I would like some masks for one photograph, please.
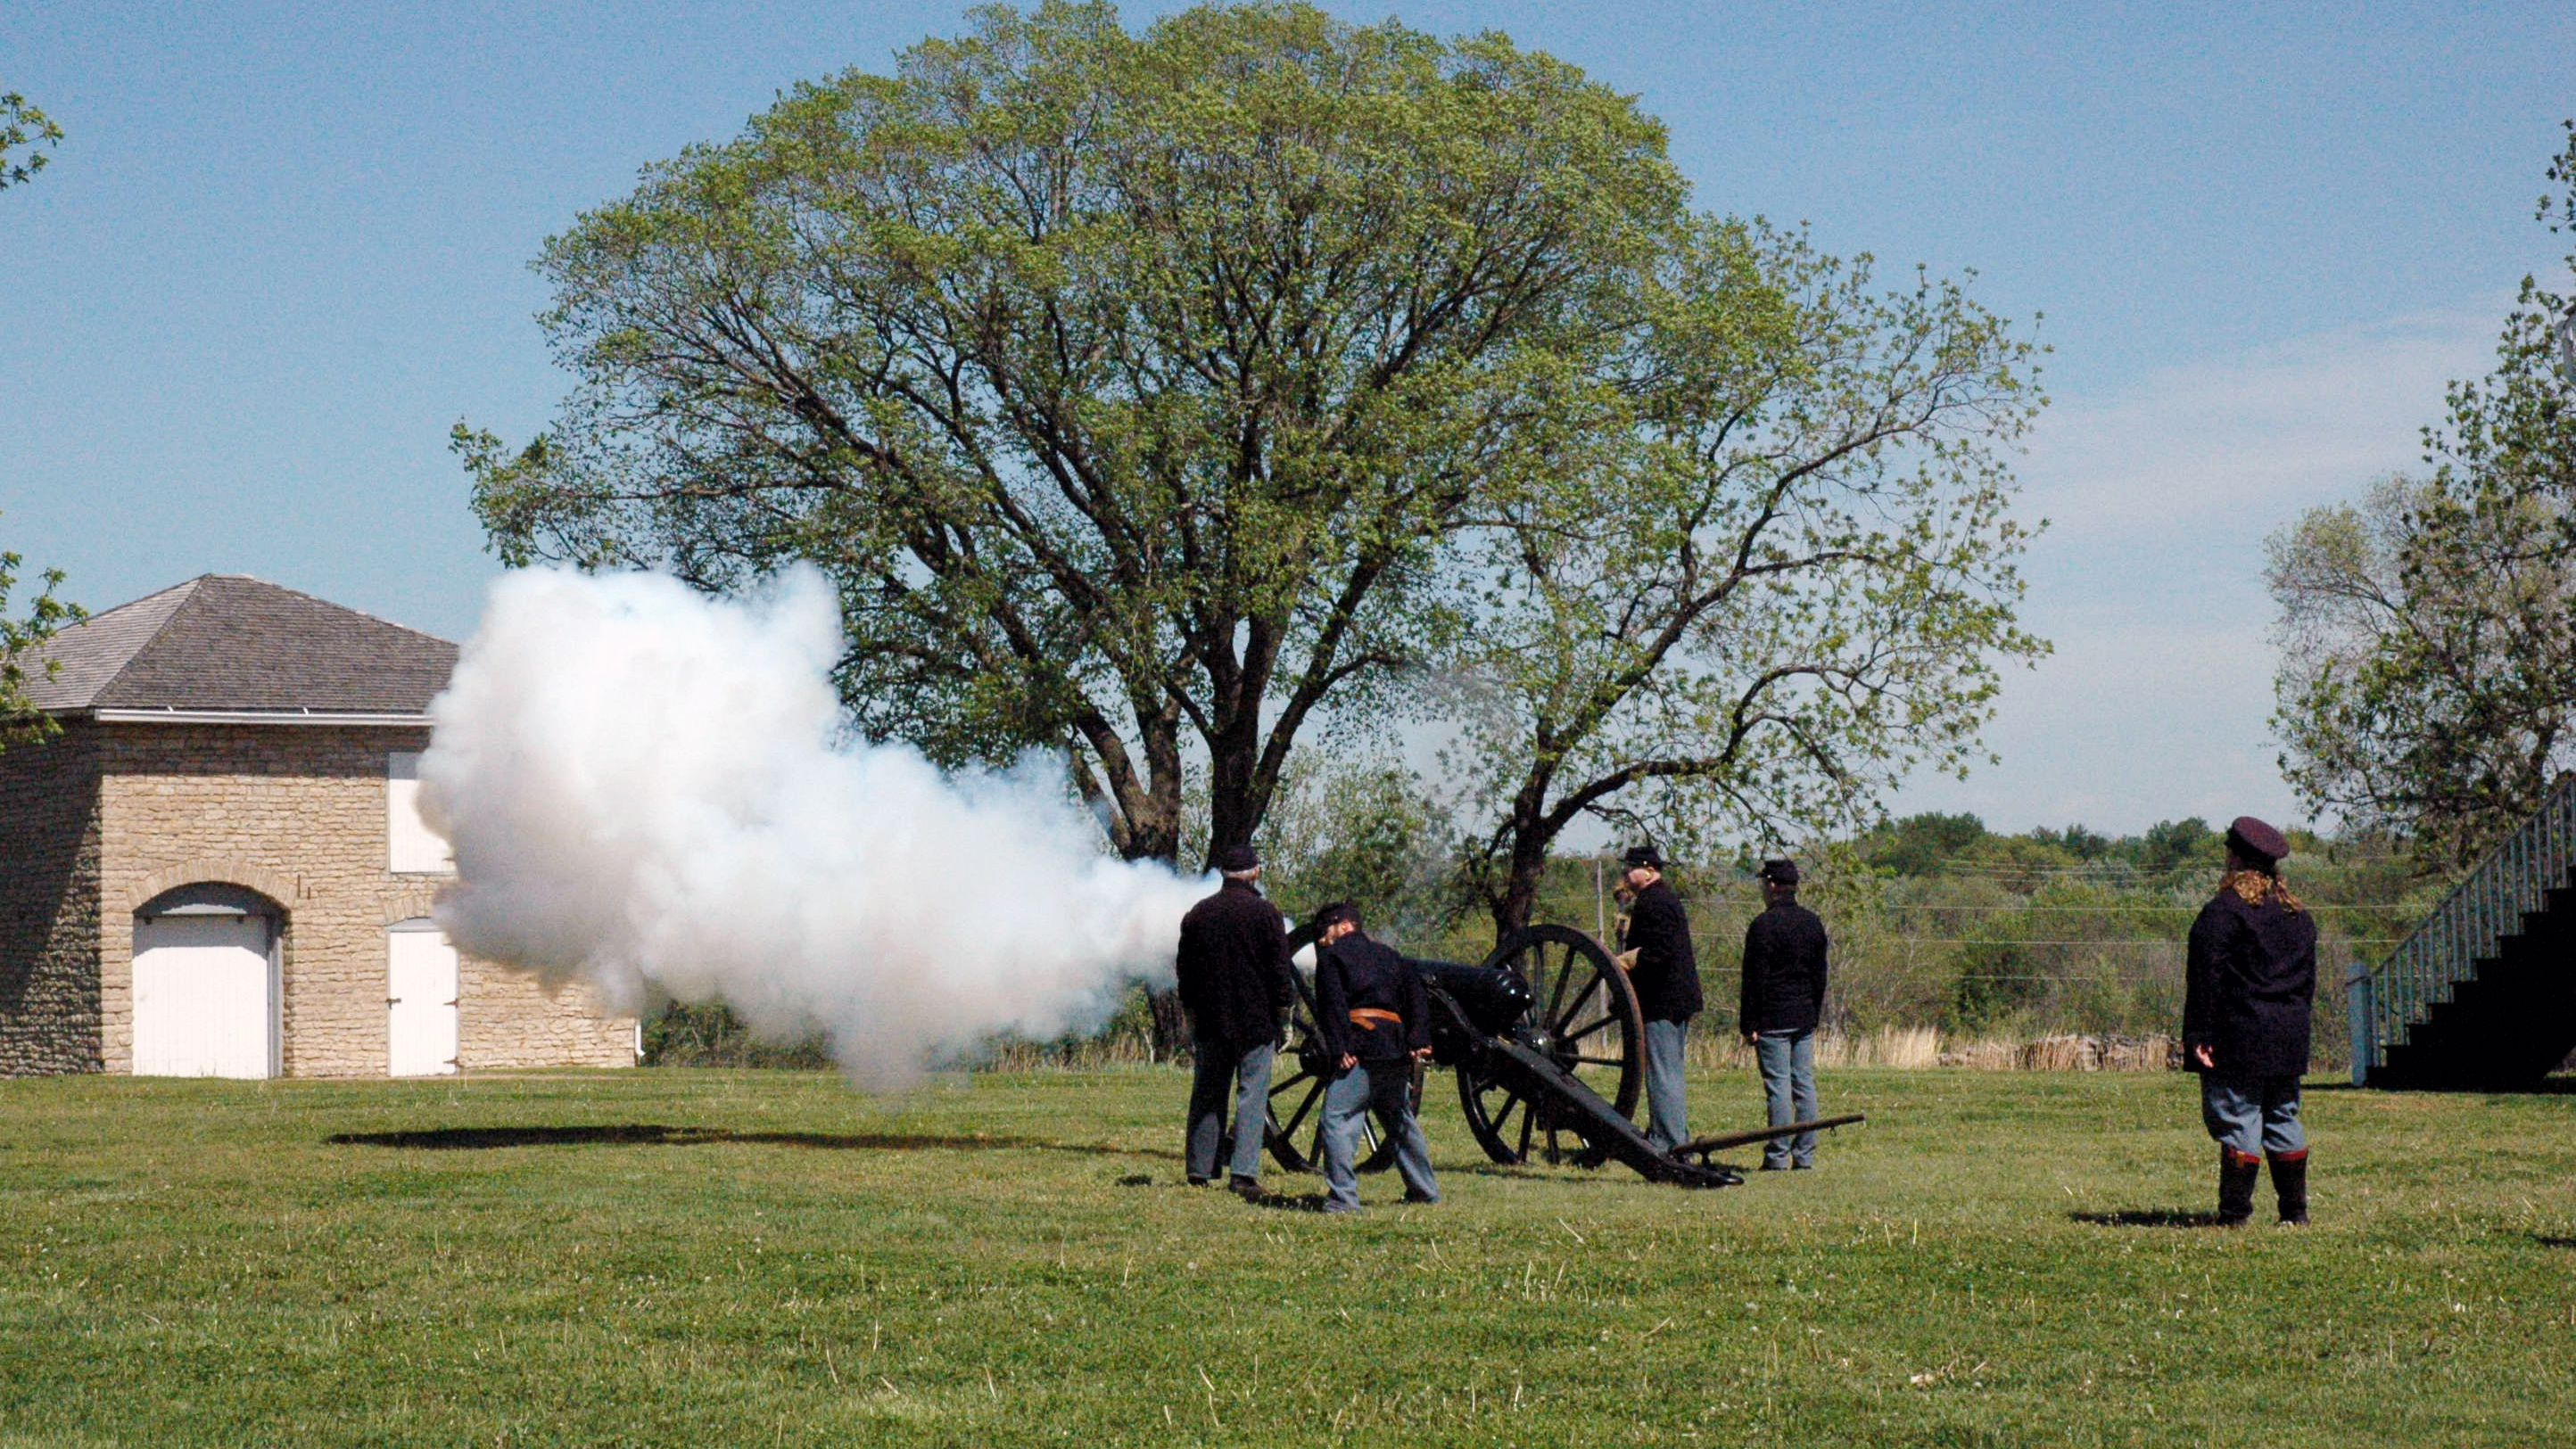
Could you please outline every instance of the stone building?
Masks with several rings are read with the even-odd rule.
[[[239,575],[207,575],[101,614],[56,636],[35,662],[29,693],[63,728],[48,742],[0,750],[0,1074],[91,1072],[248,1077],[429,1075],[481,1068],[634,1064],[638,1023],[608,1014],[582,985],[550,997],[532,978],[457,954],[429,921],[430,901],[453,867],[414,809],[416,763],[430,736],[427,707],[455,665],[455,645],[294,591]]]

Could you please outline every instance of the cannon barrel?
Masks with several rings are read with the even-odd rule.
[[[1528,983],[1517,973],[1506,968],[1409,958],[1423,981],[1431,1007],[1430,1029],[1436,1062],[1451,1066],[1465,1060],[1485,1039],[1507,1035],[1528,1013],[1533,997]]]

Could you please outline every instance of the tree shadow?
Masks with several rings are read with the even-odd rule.
[[[2075,1211],[2068,1214],[2072,1221],[2091,1225],[2117,1227],[2207,1228],[2220,1226],[2215,1211],[2189,1211],[2177,1209],[2153,1209],[2104,1212]]]
[[[649,1124],[463,1127],[368,1133],[338,1133],[324,1139],[327,1144],[441,1151],[469,1151],[545,1145],[684,1146],[746,1144],[843,1151],[918,1151],[1039,1150],[1111,1156],[1177,1158],[1179,1153],[1166,1149],[1130,1149],[1101,1144],[1062,1143],[1017,1136],[868,1133],[856,1134],[756,1131]]]

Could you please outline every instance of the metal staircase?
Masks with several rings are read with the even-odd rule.
[[[2389,1088],[2511,1090],[2534,1087],[2576,1049],[2576,828],[2576,773],[2556,781],[2540,809],[2494,850],[2377,969],[2356,970],[2348,982],[2355,1084]]]

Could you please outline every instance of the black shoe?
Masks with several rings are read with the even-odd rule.
[[[2308,1152],[2303,1148],[2296,1154],[2270,1155],[2270,1172],[2279,1205],[2279,1222],[2285,1225],[2303,1226],[2308,1224],[2306,1181]]]
[[[2218,1210],[2215,1219],[2219,1226],[2232,1227],[2243,1225],[2251,1217],[2253,1192],[2262,1167],[2262,1158],[2236,1153],[2233,1149],[2222,1147]]]
[[[1442,1200],[1436,1196],[1407,1191],[1400,1200],[1405,1204],[1422,1205],[1433,1205],[1438,1203]]]
[[[1792,1162],[1792,1170],[1803,1171],[1814,1170],[1815,1163],[1806,1161]]]
[[[1757,1170],[1765,1172],[1773,1172],[1789,1170],[1788,1165],[1764,1160]]]
[[[1236,1175],[1232,1177],[1228,1184],[1228,1190],[1245,1199],[1256,1201],[1266,1198],[1268,1194],[1257,1178]]]
[[[1196,1175],[1188,1175],[1186,1184],[1193,1187],[1203,1187],[1209,1185],[1211,1180],[1208,1176]]]

